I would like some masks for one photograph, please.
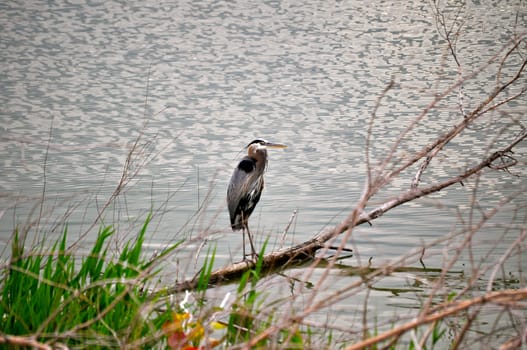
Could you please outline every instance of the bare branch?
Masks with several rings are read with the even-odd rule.
[[[482,102],[474,109],[463,118],[463,120],[452,128],[442,136],[438,138],[431,144],[425,147],[420,151],[415,153],[413,157],[387,174],[378,178],[379,186],[388,183],[393,178],[425,156],[429,156],[434,157],[452,140],[476,120],[487,112],[496,108],[504,103],[515,98],[507,99],[496,104],[494,108],[485,108],[495,100],[497,96],[518,80],[524,71],[527,64],[527,58],[522,64],[514,76],[501,85],[496,86],[493,92]],[[390,153],[384,162],[386,164],[390,160],[399,144],[402,137],[404,137],[414,126],[418,122],[436,105],[438,101],[442,98],[455,87],[460,86],[467,77],[446,90],[427,106],[422,112],[403,132],[394,144]],[[414,188],[417,186],[422,173],[431,161],[427,161],[422,165],[423,169],[415,176],[412,185]],[[525,37],[521,35],[520,39],[513,42],[513,47],[516,48]],[[519,97],[525,92],[526,88],[524,88],[514,96]],[[486,63],[489,64],[497,59],[498,54]],[[505,56],[511,55],[508,52]],[[475,75],[478,71],[470,75]]]
[[[53,348],[52,346],[39,342],[32,337],[27,337],[11,335],[0,335],[0,344],[5,344],[14,346],[19,347],[29,347],[37,349],[46,350],[52,350]]]
[[[382,101],[385,97],[388,91],[392,89],[395,83],[393,78],[388,85],[384,89],[381,94],[377,99],[376,103],[373,109],[368,126],[365,148],[366,164],[368,179],[366,186],[366,192],[368,193],[370,188],[372,187],[372,177],[371,170],[372,168],[370,159],[371,137],[373,134],[372,129],[373,131],[373,125],[376,117],[377,111],[380,106]]]
[[[448,302],[443,303],[431,309],[429,313],[421,316],[414,320],[371,338],[365,340],[359,343],[347,347],[346,350],[358,350],[366,348],[372,345],[396,336],[399,336],[404,333],[421,325],[433,322],[458,313],[473,307],[490,303],[502,305],[508,304],[527,299],[527,288],[516,290],[506,290],[493,292],[467,300]]]

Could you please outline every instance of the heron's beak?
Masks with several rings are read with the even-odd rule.
[[[278,143],[266,142],[265,146],[269,148],[287,148],[287,145]]]

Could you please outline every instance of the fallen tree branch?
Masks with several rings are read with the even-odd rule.
[[[408,331],[416,328],[422,325],[437,321],[456,314],[475,306],[491,303],[500,305],[511,304],[527,299],[527,288],[516,290],[507,290],[492,292],[467,300],[452,301],[443,303],[431,309],[426,313],[409,322],[378,335],[347,347],[346,350],[356,350],[363,349],[393,337],[398,337]]]
[[[262,257],[262,271],[266,272],[298,264],[305,263],[314,259],[317,251],[325,247],[327,242],[340,234],[353,227],[368,222],[381,216],[390,210],[405,203],[441,190],[464,180],[486,168],[494,168],[493,163],[498,160],[509,158],[513,148],[527,137],[527,130],[523,130],[510,144],[492,154],[473,167],[466,170],[460,174],[442,182],[418,189],[412,189],[386,202],[382,205],[362,215],[353,222],[349,219],[344,220],[340,224],[317,235],[311,239],[295,246],[269,253]],[[212,272],[209,279],[209,285],[217,285],[230,282],[239,278],[247,271],[254,267],[256,263],[249,261],[243,261],[228,265]],[[154,296],[168,295],[183,291],[196,289],[198,285],[198,276],[191,279],[176,283],[173,287],[155,292]]]

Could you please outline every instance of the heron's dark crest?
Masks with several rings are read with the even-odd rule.
[[[260,198],[264,187],[264,179],[263,175],[267,165],[267,147],[281,148],[285,148],[285,145],[275,143],[271,143],[263,139],[255,139],[246,146],[247,151],[247,155],[241,159],[234,171],[230,181],[227,193],[227,199],[231,225],[233,231],[239,230],[243,230],[243,242],[244,260],[245,258],[245,230],[247,230],[252,251],[253,258],[256,254],[248,226],[248,220]]]

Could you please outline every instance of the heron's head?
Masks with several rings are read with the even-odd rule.
[[[248,156],[261,161],[263,164],[267,164],[267,148],[286,148],[287,146],[283,144],[269,142],[269,141],[260,138],[254,140],[246,146],[247,152],[248,152]]]

